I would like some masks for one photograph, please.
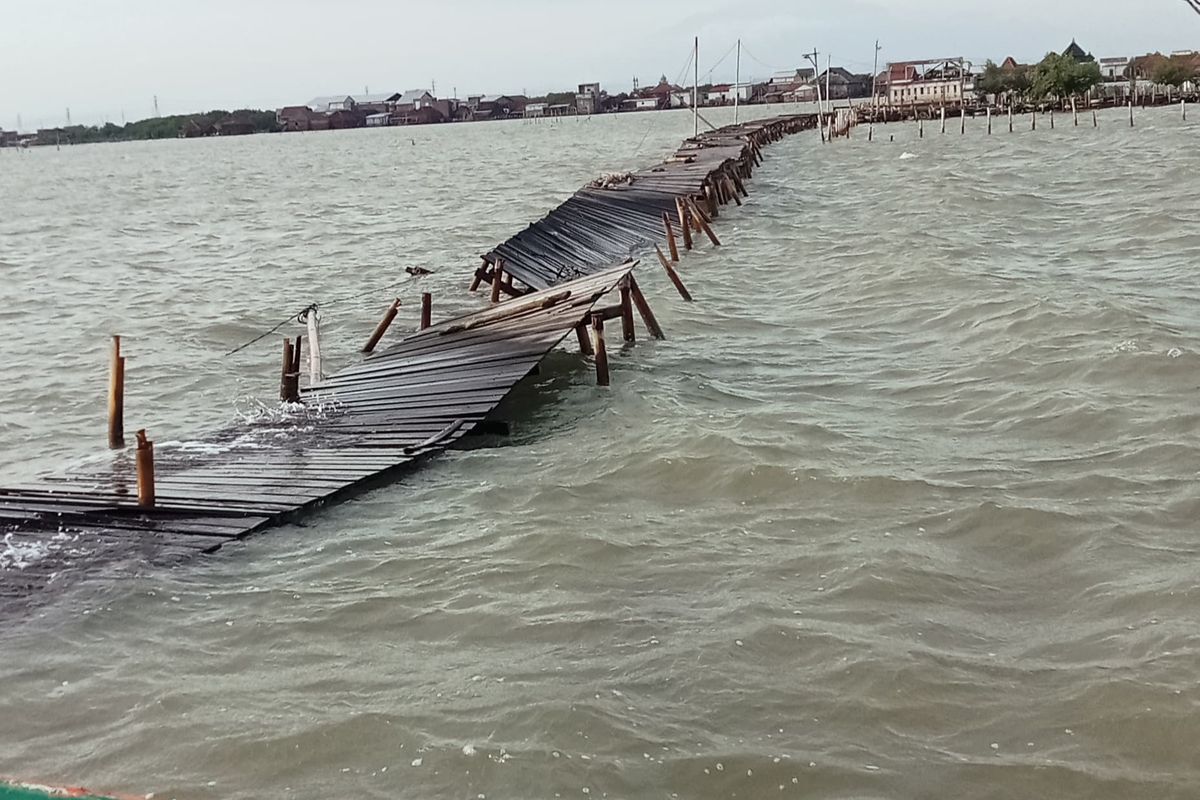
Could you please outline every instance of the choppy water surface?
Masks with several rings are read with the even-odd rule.
[[[1197,393],[1200,359],[1195,125],[1168,111],[1146,111],[1133,131],[1120,111],[1085,127],[941,135],[894,125],[827,147],[810,133],[770,147],[746,208],[721,216],[722,248],[686,256],[682,271],[698,303],[683,306],[653,270],[643,279],[670,338],[615,355],[613,388],[597,389],[586,364],[564,349],[508,411],[515,434],[499,448],[453,452],[404,482],[182,568],[87,585],[29,619],[0,622],[0,772],[180,798],[667,798],[1194,797],[1200,795],[1200,574]],[[638,166],[661,156],[691,129],[684,114],[612,118],[0,152],[0,341],[0,476],[8,482],[101,452],[106,335],[127,335],[129,427],[148,426],[159,442],[184,438],[274,398],[277,338],[229,359],[220,354],[315,299],[346,298],[326,309],[326,358],[346,363],[396,290],[409,302],[403,323],[415,323],[417,292],[432,287],[437,317],[478,305],[464,290],[477,256],[602,171]],[[411,263],[439,270],[421,284],[388,289]]]

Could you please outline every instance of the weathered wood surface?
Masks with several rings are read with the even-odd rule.
[[[543,218],[482,256],[486,265],[477,274],[475,282],[490,281],[490,266],[502,260],[504,272],[532,289],[540,289],[601,269],[610,264],[651,254],[654,244],[668,244],[663,218],[679,215],[678,198],[686,198],[706,206],[715,192],[724,196],[726,184],[740,185],[758,162],[761,145],[816,125],[816,115],[793,115],[726,127],[685,141],[680,149],[661,164],[632,174],[630,182],[601,188],[591,186],[583,188]],[[728,200],[741,203],[732,194]]]
[[[565,337],[589,320],[597,300],[613,291],[634,266],[627,264],[426,329],[300,393],[303,405],[286,407],[278,419],[228,428],[178,448],[157,448],[155,508],[139,508],[133,449],[114,454],[109,464],[47,477],[37,484],[0,489],[0,554],[0,599],[17,600],[88,573],[132,563],[173,563],[189,555],[215,551],[225,543],[288,520],[397,473],[423,457],[445,449],[470,432]]]

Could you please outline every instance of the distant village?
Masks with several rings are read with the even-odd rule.
[[[520,94],[470,95],[465,98],[439,98],[430,90],[322,96],[272,112],[246,110],[169,118],[172,124],[147,126],[148,120],[126,126],[124,132],[137,125],[150,128],[150,135],[130,135],[124,138],[232,136],[263,132],[293,132],[506,120],[525,120],[690,108],[694,102],[702,107],[871,100],[875,105],[891,107],[984,105],[995,101],[988,79],[990,73],[1016,74],[1031,68],[1010,57],[999,64],[975,65],[963,58],[908,60],[888,63],[878,74],[852,72],[837,66],[821,72],[803,67],[780,71],[763,81],[683,87],[669,82],[664,75],[652,86],[635,85],[627,92],[609,93],[598,83],[580,83],[574,91],[532,97]],[[1073,40],[1061,55],[1099,70],[1099,82],[1088,89],[1089,97],[1117,99],[1151,94],[1161,88],[1169,94],[1170,86],[1162,86],[1164,62],[1181,66],[1174,88],[1183,93],[1195,93],[1200,69],[1200,53],[1193,51],[1096,58]],[[86,141],[120,141],[123,128],[107,124],[104,128],[43,128],[34,133],[0,130],[0,146],[50,145]],[[109,133],[100,139],[79,133]]]

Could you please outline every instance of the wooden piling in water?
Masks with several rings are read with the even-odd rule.
[[[489,262],[486,256],[482,258],[483,262],[480,268],[476,270],[475,274],[469,288],[469,292],[476,292],[481,284]]]
[[[389,306],[386,310],[385,313],[362,349],[363,353],[371,353],[381,340],[397,315],[402,302],[397,297]]]
[[[1135,127],[1134,110],[1134,102],[1132,97],[1129,102],[1129,116],[1130,128]]]
[[[622,334],[624,342],[631,343],[636,341],[631,293],[627,276],[619,285]],[[656,244],[656,249],[661,257],[661,251]]]
[[[153,442],[147,439],[146,432],[144,429],[137,431],[136,470],[138,501],[138,505],[143,508],[153,508],[156,502],[155,491],[154,460]]]
[[[965,135],[966,121],[965,105],[960,111],[960,135]]]
[[[987,135],[992,135],[992,109],[990,105],[986,108],[987,128]]]
[[[589,356],[594,355],[594,350],[589,332],[586,323],[581,323],[575,327],[575,331],[579,345],[581,354],[585,356]]]
[[[1008,108],[1008,122],[1009,132],[1012,133],[1014,132],[1014,127],[1013,108],[1010,101]]]
[[[681,197],[676,197],[675,201],[685,248],[689,251],[693,249],[693,241],[692,237],[691,224],[687,217],[687,212]]]
[[[500,300],[501,283],[503,274],[503,260],[497,258],[493,265],[491,276],[491,295],[490,300],[492,304],[498,304]]]
[[[713,232],[707,220],[699,211],[693,202],[692,208],[695,218],[705,234],[706,234],[714,246],[720,246],[720,242]]]
[[[602,313],[592,313],[591,318],[594,337],[594,353],[597,378],[597,385],[606,386],[610,385],[610,380],[606,347],[604,335],[604,319]]]
[[[1078,112],[1076,98],[1072,95],[1071,102],[1071,107],[1073,118],[1074,126],[1078,128],[1079,122]]]
[[[125,359],[121,354],[120,342],[122,338],[118,335],[112,335],[108,405],[108,441],[110,449],[121,449],[125,447],[124,432],[124,403]]]
[[[1049,110],[1049,119],[1051,131],[1055,129],[1055,116],[1053,106]]]
[[[281,402],[289,403],[296,402],[294,394],[291,390],[291,377],[293,373],[293,346],[290,337],[285,337],[283,345],[281,374],[280,395]]]
[[[1098,118],[1097,113],[1095,109],[1093,109],[1092,112],[1093,127],[1096,128],[1098,127]]]
[[[946,111],[945,106],[942,106],[940,110],[940,115],[941,123],[940,130],[941,134],[946,134]]]
[[[662,215],[664,225],[666,233],[667,242],[672,261],[679,262],[679,254],[673,229],[668,213],[664,211]]]
[[[923,123],[924,119],[918,116],[918,126],[919,138],[923,139],[924,133]]]
[[[422,300],[420,322],[419,330],[424,330],[430,327],[432,323],[432,294],[429,292],[422,292]]]
[[[667,274],[669,278],[681,296],[687,302],[691,302],[694,300],[683,283],[674,266],[669,262],[656,244],[655,250],[660,262]]]
[[[665,335],[643,294],[634,278],[629,276],[629,286],[632,299],[652,337],[659,339],[665,339]]]
[[[1181,107],[1182,121],[1185,122],[1187,121],[1187,106],[1186,99],[1180,99]]]

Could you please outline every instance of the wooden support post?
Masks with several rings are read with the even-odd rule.
[[[382,339],[389,327],[395,319],[401,306],[400,298],[396,298],[389,306],[372,334],[362,349],[363,353],[371,353]]]
[[[468,291],[473,292],[477,291],[482,282],[483,277],[482,277],[487,268],[489,263],[486,257],[483,257],[483,263],[479,269],[477,270]]]
[[[420,325],[420,330],[424,330],[430,327],[432,323],[431,319],[432,309],[432,294],[429,292],[422,292],[422,299]]]
[[[946,132],[946,111],[945,106],[942,106],[940,110],[941,129],[940,133],[945,134]]]
[[[283,347],[280,392],[280,398],[282,402],[294,402],[290,389],[290,377],[293,371],[293,346],[290,337],[285,337]]]
[[[491,276],[491,303],[496,304],[500,302],[500,297],[501,285],[503,274],[503,260],[498,258],[493,265]]]
[[[579,323],[575,328],[581,354],[587,356],[594,355],[594,349],[588,332],[586,323]]]
[[[695,220],[697,220],[703,231],[708,237],[714,246],[720,246],[720,242],[703,216],[699,213],[699,209],[693,206]]]
[[[601,386],[609,386],[610,382],[606,346],[604,335],[604,322],[603,315],[599,313],[593,313],[591,317],[594,337],[594,345],[595,365],[597,377],[597,384]]]
[[[743,206],[742,200],[731,179],[727,176],[723,180],[727,195],[733,199],[737,206]]]
[[[673,263],[679,261],[679,254],[673,229],[668,212],[663,212],[662,217],[666,233],[667,242]]]
[[[1051,131],[1055,129],[1055,118],[1054,109],[1052,106],[1049,110],[1049,117]]]
[[[960,110],[960,135],[965,135],[966,121],[965,104]]]
[[[987,135],[992,135],[992,110],[991,106],[988,106],[986,111],[987,121]]]
[[[694,300],[683,283],[673,265],[668,261],[659,248],[656,247],[656,252],[661,264],[675,287],[683,299],[687,302],[691,302]]]
[[[155,505],[155,486],[153,442],[147,439],[145,429],[137,431],[136,469],[138,500],[139,507],[152,509]]]
[[[1097,113],[1095,109],[1092,110],[1093,127],[1096,128],[1098,127],[1098,120]]]
[[[319,321],[317,309],[313,308],[309,310],[305,316],[306,320],[309,344],[309,372],[310,378],[309,387],[317,386],[323,381],[322,360],[319,337]]]
[[[630,275],[629,283],[632,299],[648,330],[653,337],[659,339],[665,339],[665,335],[634,278]]]
[[[1132,99],[1130,99],[1129,104],[1129,114],[1130,128],[1135,127],[1134,110],[1134,103]]]
[[[706,181],[704,188],[704,193],[707,200],[708,210],[708,215],[710,219],[716,219],[719,215],[719,211],[718,204],[715,193],[712,186]]]
[[[125,359],[121,354],[119,335],[113,335],[112,340],[108,405],[108,439],[109,447],[113,449],[120,449],[125,447],[124,432],[124,395]]]
[[[743,197],[749,197],[748,192],[742,179],[735,175],[732,179],[735,187]]]
[[[1013,108],[1010,101],[1008,108],[1008,120],[1009,132],[1012,133],[1014,132]]]
[[[628,278],[623,279],[619,286],[622,332],[623,340],[628,343],[636,342],[636,333],[634,327],[633,311]],[[662,256],[661,249],[655,245],[657,253]]]
[[[1181,107],[1182,121],[1185,122],[1187,121],[1187,107],[1186,98],[1181,100]]]
[[[923,139],[924,133],[923,123],[924,119],[918,116],[918,126],[919,138]]]
[[[682,197],[676,197],[675,199],[680,225],[685,247],[689,251],[693,249],[693,243],[691,227],[691,222],[687,219],[687,212]]]
[[[1073,118],[1074,126],[1078,128],[1079,122],[1077,103],[1076,99],[1073,95],[1071,98],[1071,107]]]
[[[1031,113],[1031,130],[1036,131],[1037,123],[1037,115],[1038,109],[1034,108]]]
[[[298,403],[298,377],[301,371],[302,355],[302,342],[303,338],[302,335],[297,335],[294,344],[292,358],[292,364],[291,371],[295,376],[297,391],[296,391]]]

